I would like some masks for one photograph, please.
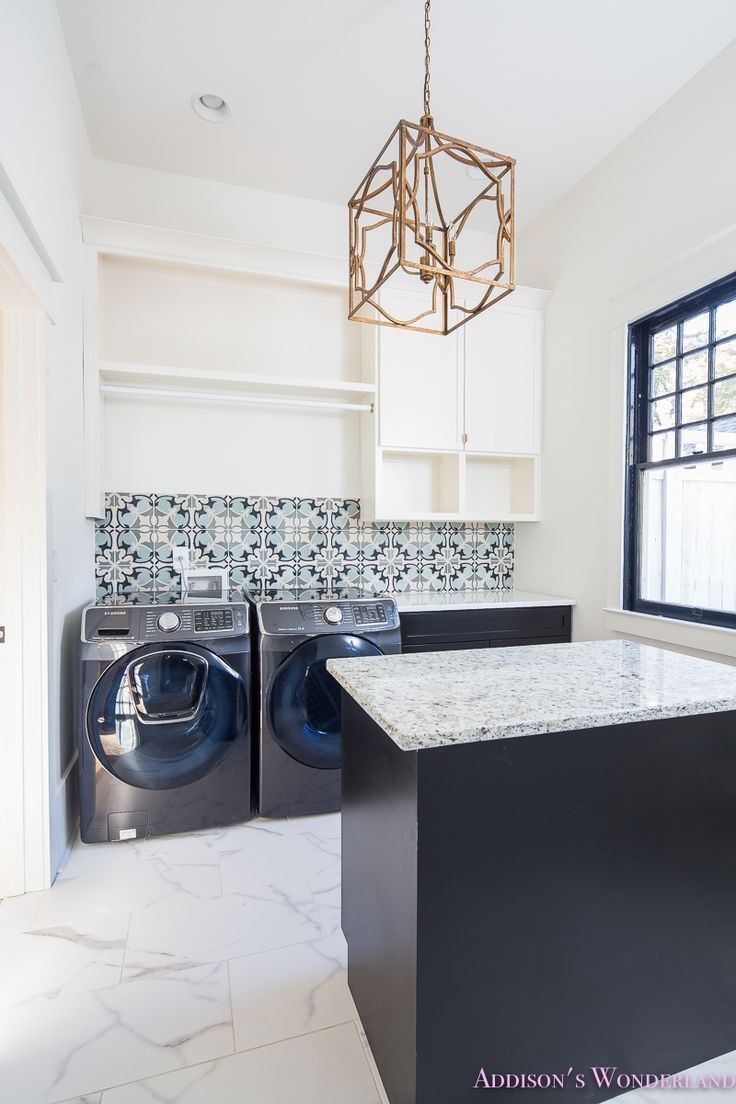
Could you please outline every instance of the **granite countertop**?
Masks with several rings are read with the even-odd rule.
[[[399,612],[424,612],[448,610],[544,607],[567,607],[576,605],[575,599],[537,593],[515,589],[516,590],[462,590],[447,592],[418,591],[394,593],[390,595],[396,602]]]
[[[736,667],[623,640],[613,640],[328,660],[328,669],[342,686],[387,733],[402,750],[415,751],[456,744],[572,730],[714,712],[736,710]]]

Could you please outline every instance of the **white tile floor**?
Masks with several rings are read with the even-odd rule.
[[[346,945],[340,930],[340,834],[339,815],[283,821],[257,821],[233,828],[133,843],[76,847],[52,890],[0,903],[0,1099],[15,1104],[294,1104],[388,1104],[346,984]],[[673,1090],[628,1093],[624,1104],[672,1104]],[[691,1075],[736,1073],[736,1052],[700,1067]],[[687,1091],[688,1104],[712,1103],[713,1089]],[[736,1099],[735,1089],[715,1094],[722,1099]]]
[[[0,903],[0,1072],[3,1099],[16,1104],[135,1104],[152,1101],[192,1104],[292,1104],[381,1104],[385,1099],[346,984],[346,945],[339,926],[340,837],[339,815],[284,821],[257,821],[233,828],[139,842],[90,846],[78,843],[52,890]]]

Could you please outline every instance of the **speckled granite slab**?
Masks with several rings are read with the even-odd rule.
[[[455,744],[598,727],[736,709],[736,667],[626,641],[616,640],[329,660],[328,670],[402,750],[413,751]]]

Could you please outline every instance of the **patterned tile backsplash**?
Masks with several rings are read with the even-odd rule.
[[[192,560],[229,568],[232,586],[263,590],[275,587],[306,589],[360,588],[379,593],[413,590],[508,589],[513,585],[513,525],[476,523],[362,523],[357,499],[270,498],[132,493],[107,494],[105,518],[97,523],[95,572],[98,598],[140,589],[179,592],[179,576],[172,566],[172,548],[190,547]]]

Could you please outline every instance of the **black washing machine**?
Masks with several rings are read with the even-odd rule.
[[[249,606],[241,600],[193,606],[163,595],[138,594],[121,604],[95,604],[83,610],[78,692],[78,709],[81,839],[87,843],[161,835],[244,821],[252,816],[252,745],[250,725],[251,648]]]
[[[254,598],[258,638],[258,689],[260,721],[256,797],[259,816],[278,817],[335,811],[340,808],[342,747],[341,730],[341,689],[326,669],[327,659],[397,653],[401,651],[399,619],[395,601],[390,598],[345,598],[339,594],[315,598],[311,592],[275,592]]]

